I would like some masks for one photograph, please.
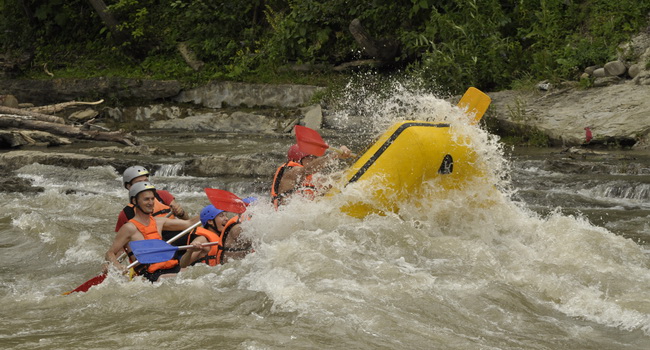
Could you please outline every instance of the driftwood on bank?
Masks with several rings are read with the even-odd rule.
[[[0,106],[0,113],[30,117],[37,120],[52,123],[60,124],[64,124],[65,122],[63,118],[58,117],[37,112],[33,112],[29,110],[22,109],[3,106]]]
[[[23,109],[31,112],[47,114],[51,114],[59,112],[69,107],[81,105],[97,105],[102,103],[105,101],[102,99],[95,102],[89,102],[71,101],[52,105],[33,107]]]
[[[131,146],[139,144],[132,135],[123,133],[118,131],[114,132],[106,132],[91,130],[84,130],[78,127],[67,125],[32,119],[28,117],[18,117],[14,116],[0,115],[0,128],[19,128],[44,131],[54,134],[73,138],[91,140],[106,141],[117,142]]]

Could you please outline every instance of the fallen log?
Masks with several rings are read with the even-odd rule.
[[[25,108],[25,110],[38,113],[51,114],[59,112],[67,108],[72,106],[85,105],[95,105],[103,103],[105,101],[102,99],[95,102],[90,102],[72,101],[51,105]]]
[[[0,115],[0,127],[5,128],[9,127],[45,131],[54,134],[73,138],[91,140],[116,142],[132,146],[140,144],[132,135],[123,133],[118,131],[110,132],[105,132],[93,130],[82,130],[81,128],[69,125],[53,123],[49,122],[31,119],[28,117],[23,117]]]
[[[34,119],[47,122],[61,124],[65,123],[64,119],[59,117],[40,113],[22,109],[3,106],[0,106],[0,113],[13,115],[26,116],[31,117]]]

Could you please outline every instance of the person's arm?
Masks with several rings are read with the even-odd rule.
[[[251,252],[252,248],[252,242],[248,240],[241,237],[243,230],[240,224],[236,224],[238,225],[233,226],[228,234],[224,243],[224,262],[227,262],[231,259],[240,259],[244,258],[247,254]],[[235,250],[233,251],[227,251],[229,250]]]
[[[332,160],[337,159],[344,159],[352,157],[351,151],[345,146],[341,146],[339,150],[342,152],[332,152],[320,157],[319,157],[305,165],[304,166],[305,171],[305,175],[310,175],[320,171]]]
[[[108,263],[112,264],[117,268],[123,272],[126,268],[120,264],[118,260],[117,256],[130,241],[133,234],[133,230],[137,228],[132,224],[128,223],[123,225],[117,233],[111,246],[105,255],[105,259]],[[105,265],[103,269],[105,273],[108,269],[108,265]]]
[[[178,219],[171,219],[163,217],[156,217],[158,227],[160,231],[180,231],[184,230],[188,228],[200,220],[198,215],[188,220]]]
[[[204,256],[210,251],[210,247],[202,247],[201,244],[208,242],[206,237],[202,236],[198,236],[191,242],[192,248],[188,248],[186,253],[182,255],[179,263],[181,268],[184,268],[190,265]]]
[[[341,153],[330,153],[315,159],[309,162],[302,167],[291,167],[286,169],[278,187],[278,193],[281,194],[292,190],[307,176],[315,173],[321,170],[332,160],[338,158],[343,159],[352,157],[352,152],[345,146],[340,147]]]

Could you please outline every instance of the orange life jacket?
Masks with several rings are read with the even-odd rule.
[[[240,223],[239,216],[235,216],[229,220],[219,234],[217,234],[209,230],[202,227],[197,227],[193,233],[194,234],[188,236],[188,245],[194,239],[194,235],[198,235],[206,237],[210,243],[213,242],[219,242],[219,245],[211,246],[207,256],[200,259],[195,262],[204,262],[211,266],[213,266],[224,263],[222,257],[224,251],[240,251],[235,249],[225,248],[224,246],[226,238],[233,226]]]
[[[311,199],[315,199],[315,187],[312,182],[312,174],[308,175],[303,179],[302,183],[291,190],[280,193],[278,191],[282,177],[287,168],[296,167],[304,167],[300,163],[289,161],[276,169],[271,189],[271,198],[275,208],[277,209],[283,203],[286,198],[295,192],[299,193],[307,198]]]
[[[134,219],[128,220],[135,225],[139,232],[141,232],[145,239],[163,239],[158,231],[156,222],[153,216],[149,215],[149,224],[146,226]],[[178,260],[173,259],[164,262],[154,263],[145,265],[149,273],[152,273],[158,270],[165,269],[169,269],[174,267],[178,264]]]
[[[193,235],[205,236],[209,243],[215,242],[219,242],[219,244],[210,247],[210,250],[206,256],[200,259],[195,262],[204,262],[209,265],[213,266],[221,264],[222,260],[223,248],[223,236],[213,232],[205,228],[201,227],[197,227],[192,235],[188,235],[188,244],[190,244],[194,237]]]

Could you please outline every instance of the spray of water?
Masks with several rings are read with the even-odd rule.
[[[354,90],[337,115],[342,121],[360,114],[373,122],[364,124],[375,134],[398,120],[444,121],[450,124],[458,138],[476,151],[481,166],[485,168],[484,176],[457,190],[441,192],[434,179],[425,186],[425,194],[400,205],[400,212],[355,219],[340,213],[339,208],[352,198],[361,199],[364,194],[363,186],[350,187],[346,193],[314,202],[295,200],[277,212],[265,206],[254,207],[254,219],[247,223],[247,232],[257,241],[258,250],[250,259],[249,271],[240,282],[248,289],[263,292],[271,298],[275,309],[337,320],[373,332],[381,332],[382,324],[367,310],[410,300],[414,301],[407,308],[418,308],[416,300],[424,298],[437,305],[427,311],[445,313],[440,308],[450,307],[456,310],[444,322],[460,326],[458,318],[484,319],[485,308],[503,308],[504,314],[492,322],[506,322],[508,317],[559,317],[554,312],[625,330],[640,330],[650,335],[650,315],[647,306],[650,272],[647,258],[638,245],[603,228],[592,226],[584,217],[563,215],[560,208],[543,218],[512,199],[513,192],[509,177],[510,165],[497,138],[469,122],[467,115],[457,107],[431,93],[410,90],[405,86],[395,82],[389,96]],[[395,323],[406,322],[417,328],[411,316],[395,311],[390,317]]]

